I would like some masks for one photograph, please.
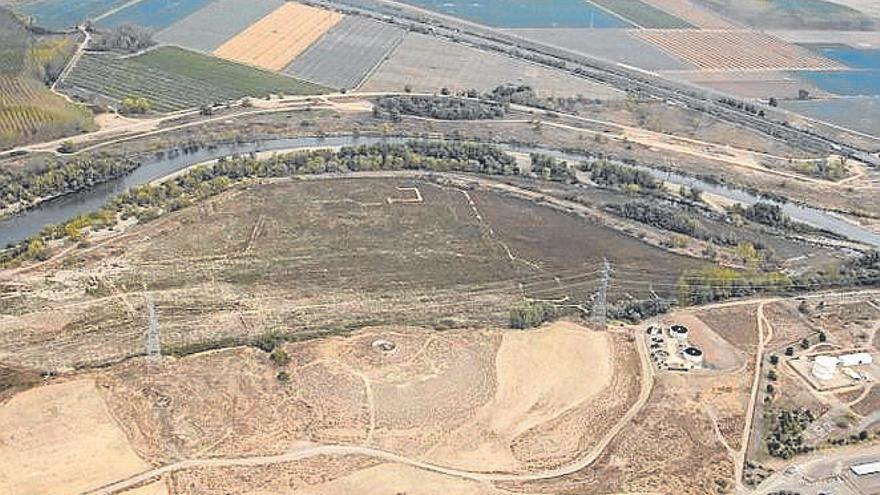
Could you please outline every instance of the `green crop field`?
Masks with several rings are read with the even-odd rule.
[[[89,54],[83,57],[65,81],[66,90],[75,95],[87,99],[97,96],[118,100],[128,97],[143,97],[149,101],[151,109],[160,112],[167,112],[236,100],[247,96],[260,97],[270,94],[284,94],[293,95],[326,93],[329,89],[290,77],[174,47],[163,47],[132,58],[119,58],[108,55]]]
[[[8,10],[0,8],[0,150],[28,143],[58,138],[91,129],[93,125],[90,112],[70,103],[50,90],[44,82],[58,72],[75,48],[74,38],[62,36],[36,36]]]
[[[692,24],[643,2],[639,0],[588,0],[592,3],[613,12],[626,19],[644,28],[653,29],[680,29],[695,28]]]

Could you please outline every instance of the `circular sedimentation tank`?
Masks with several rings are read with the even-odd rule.
[[[670,334],[674,337],[681,339],[687,339],[689,332],[688,328],[682,325],[672,325],[670,328]]]
[[[703,352],[701,349],[694,347],[686,347],[682,352],[684,358],[689,361],[697,364],[702,363],[703,359]]]

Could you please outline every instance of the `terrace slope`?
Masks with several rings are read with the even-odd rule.
[[[71,103],[53,92],[46,86],[45,81],[55,76],[75,47],[75,39],[71,37],[35,36],[10,10],[0,7],[0,150],[30,142],[54,139],[93,129],[90,112]]]

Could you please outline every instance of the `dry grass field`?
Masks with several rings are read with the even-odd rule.
[[[535,493],[574,494],[593,493],[661,493],[665,494],[700,495],[728,493],[732,487],[733,463],[723,444],[714,432],[711,418],[705,413],[702,395],[709,393],[711,389],[687,383],[688,377],[670,375],[658,381],[645,407],[633,422],[633,426],[623,431],[602,455],[596,464],[565,477],[532,483],[500,484],[500,488]]]
[[[343,18],[341,14],[292,2],[287,2],[224,43],[213,52],[217,56],[271,70],[279,71],[285,68],[295,58]]]
[[[880,311],[876,304],[869,303],[865,300],[847,301],[832,301],[820,306],[812,305],[809,309],[808,321],[815,327],[820,329],[827,334],[829,341],[843,348],[865,348],[872,345],[872,339],[876,341],[877,330],[880,326]]]
[[[240,188],[73,253],[42,269],[17,277],[25,286],[2,310],[7,314],[0,321],[0,361],[42,369],[63,369],[108,362],[143,353],[147,295],[153,299],[162,329],[165,353],[184,353],[204,348],[247,342],[268,334],[304,338],[377,324],[437,325],[446,327],[508,324],[510,307],[521,303],[523,297],[589,299],[596,287],[596,271],[604,255],[620,266],[645,267],[674,279],[682,270],[702,266],[698,260],[672,255],[600,225],[527,201],[478,190],[471,192],[475,204],[472,208],[463,191],[425,181],[362,178],[314,181],[285,181]],[[391,202],[387,199],[412,197],[397,187],[419,188],[423,203]]]
[[[257,349],[239,347],[173,358],[151,365],[137,358],[76,379],[24,391],[0,407],[0,453],[14,462],[0,466],[0,489],[15,493],[80,493],[182,460],[240,460],[243,465],[226,467],[194,466],[171,470],[157,483],[146,484],[133,493],[144,495],[224,493],[279,494],[295,489],[314,494],[338,493],[344,488],[362,493],[385,493],[389,485],[414,493],[500,493],[490,486],[383,461],[356,448],[377,449],[409,460],[473,472],[536,472],[571,463],[590,450],[635,405],[640,386],[639,358],[632,340],[621,334],[602,333],[564,320],[538,329],[526,331],[471,329],[440,331],[414,327],[371,327],[350,335],[283,345],[286,356],[282,362]],[[248,460],[309,449],[319,445],[349,446],[351,454],[304,456],[301,460],[247,465]]]
[[[816,332],[815,331],[797,309],[797,305],[786,301],[782,301],[765,305],[764,313],[773,330],[772,337],[768,344],[768,349],[775,349],[785,346],[797,344],[802,338]]]
[[[867,416],[871,414],[875,414],[880,408],[880,387],[875,385],[862,399],[852,406],[853,411],[863,416]]]
[[[742,352],[749,356],[753,356],[757,345],[758,335],[756,309],[756,305],[739,305],[735,306],[723,307],[699,310],[694,313],[699,319],[707,324],[720,336]]]
[[[0,408],[0,475],[0,493],[29,494],[45,493],[74,495],[139,472],[149,467],[131,449],[123,432],[116,424],[108,409],[101,392],[91,379],[81,379],[32,389],[18,394]]]
[[[831,70],[844,68],[840,63],[812,53],[803,47],[786,43],[774,37],[754,31],[698,30],[639,30],[634,33],[644,39],[653,43],[668,53],[703,70],[722,71],[757,70]]]
[[[524,472],[570,462],[593,445],[634,402],[638,385],[638,363],[631,343],[575,325],[562,322],[535,331],[513,333],[490,330],[433,331],[414,327],[367,328],[352,335],[283,346],[291,361],[278,367],[261,351],[241,348],[167,360],[158,371],[146,373],[139,360],[117,366],[100,378],[115,417],[119,419],[138,454],[158,465],[180,458],[239,457],[280,454],[305,442],[372,447],[440,465],[472,471]],[[393,342],[393,351],[377,349],[376,342]],[[282,369],[290,378],[281,382],[275,376]],[[591,425],[587,418],[605,420]]]

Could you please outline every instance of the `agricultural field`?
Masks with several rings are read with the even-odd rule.
[[[695,4],[690,0],[643,0],[648,4],[668,13],[691,24],[695,27],[702,29],[736,29],[738,26],[726,19],[710,11]]]
[[[0,8],[0,150],[29,142],[56,138],[92,129],[91,113],[68,102],[47,87],[44,80],[57,74],[75,47],[76,38],[59,36],[35,36],[7,10]]]
[[[279,71],[283,69],[343,18],[341,14],[327,10],[307,6],[293,2],[287,2],[224,43],[213,52],[217,56],[270,70]]]
[[[321,94],[325,88],[289,77],[249,67],[244,65],[173,47],[163,47],[133,58],[117,58],[109,56],[91,54],[84,56],[65,80],[64,87],[67,92],[85,99],[107,98],[114,102],[130,96],[145,97],[155,111],[166,112],[241,99],[248,96],[258,97],[270,94]]]
[[[736,70],[804,70],[843,69],[843,65],[835,61],[813,53],[801,47],[789,44],[765,34],[754,31],[710,31],[688,30],[641,30],[635,32],[639,37],[654,44],[676,58],[690,63],[703,70],[729,71]]]
[[[390,25],[356,16],[350,16],[345,18],[331,29],[286,67],[283,72],[299,78],[334,88],[356,88],[371,72],[402,40],[406,34],[403,30]]]
[[[847,46],[851,48],[872,49],[876,49],[880,48],[880,31],[845,31],[823,30],[774,30],[767,33],[790,43],[800,44],[808,47],[815,46],[823,47],[832,46],[838,47],[843,46]]]
[[[86,20],[94,18],[126,3],[126,0],[38,0],[30,2],[15,5],[15,11],[32,19],[37,26],[54,30],[62,30],[69,29]]]
[[[662,50],[636,36],[629,30],[607,29],[603,30],[570,28],[557,28],[555,29],[515,29],[506,31],[523,37],[565,48],[612,61],[618,62],[651,71],[693,69],[692,65],[674,58]]]
[[[153,31],[159,31],[196,12],[213,0],[142,0],[137,2],[125,3],[125,7],[99,19],[97,25],[103,28],[109,28],[127,24],[136,24],[147,28]]]
[[[683,29],[695,27],[693,25],[679,18],[653,6],[649,3],[641,0],[589,0],[590,3],[597,5],[608,11],[612,12],[638,28],[659,29]]]
[[[821,121],[827,122],[870,135],[880,137],[880,98],[874,97],[856,97],[854,98],[839,98],[808,100],[804,101],[790,100],[779,102],[782,107]]]
[[[859,11],[841,4],[825,0],[739,0],[732,2],[725,0],[690,0],[695,3],[711,10],[727,18],[749,27],[761,29],[854,30],[871,30],[877,27],[877,20]]]
[[[194,13],[169,26],[155,35],[155,39],[161,43],[176,45],[201,52],[210,53],[255,22],[272,12],[284,4],[284,0],[215,0]]]
[[[572,27],[595,28],[628,28],[633,26],[619,17],[583,0],[545,0],[539,3],[514,0],[496,0],[489,2],[464,2],[458,3],[441,0],[406,0],[407,3],[495,27],[511,28]]]
[[[502,84],[521,84],[533,86],[539,94],[546,96],[571,96],[582,95],[587,98],[610,99],[621,99],[624,95],[620,91],[569,75],[496,54],[482,51],[416,33],[409,33],[398,47],[361,87],[365,91],[400,91],[408,84],[414,91],[437,92],[444,87],[455,90],[477,89],[481,91],[488,91]]]
[[[748,99],[765,99],[772,96],[781,101],[786,100],[783,105],[788,104],[788,100],[797,100],[800,90],[806,90],[815,97],[821,97],[828,94],[814,84],[792,72],[761,70],[759,71],[671,71],[666,73],[667,77],[682,80]]]

